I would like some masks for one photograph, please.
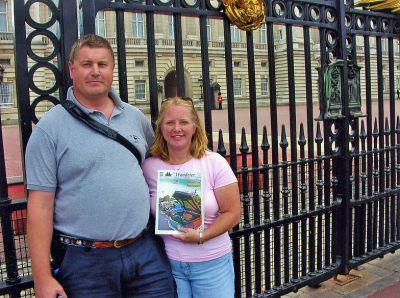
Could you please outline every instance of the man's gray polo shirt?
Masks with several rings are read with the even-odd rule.
[[[131,238],[135,236],[147,226],[149,212],[149,191],[140,166],[134,155],[127,149],[117,142],[93,130],[67,112],[61,105],[57,105],[44,115],[34,129],[27,146],[26,159],[27,186],[29,190],[36,190],[55,193],[54,227],[61,232],[78,237],[99,240],[115,240]],[[101,112],[84,108],[74,97],[72,87],[67,93],[67,99],[73,101],[92,117],[116,130],[134,144],[141,154],[143,160],[153,138],[153,132],[149,121],[140,110],[121,101],[117,94],[111,89],[110,95],[116,105],[111,117],[108,121]]]

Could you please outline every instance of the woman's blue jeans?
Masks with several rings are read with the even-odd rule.
[[[169,259],[170,261],[172,272],[176,282],[178,295],[179,298],[234,298],[234,273],[233,262],[231,252],[221,257],[209,261],[199,262],[181,262]]]

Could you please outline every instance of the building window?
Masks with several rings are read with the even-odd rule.
[[[7,9],[7,2],[3,0],[0,0],[0,32],[8,32],[8,26]]]
[[[386,40],[385,39],[381,39],[381,48],[383,52],[386,51]]]
[[[105,16],[105,12],[103,11],[99,11],[96,16],[95,22],[96,24],[96,34],[100,36],[105,37],[106,35]]]
[[[10,59],[0,59],[0,65],[5,66],[6,65],[10,65],[11,64]]]
[[[261,78],[261,95],[265,96],[268,95],[268,79],[266,78]]]
[[[241,78],[234,78],[233,80],[234,96],[240,97],[241,95],[242,97],[242,82]]]
[[[138,100],[145,100],[146,97],[145,92],[145,80],[135,80],[135,99]]]
[[[280,29],[278,31],[278,40],[281,41],[283,40],[283,31],[284,30]]]
[[[10,83],[3,83],[1,84],[0,85],[0,107],[12,107],[13,103],[12,99],[13,97],[12,93],[13,89],[13,85]]]
[[[239,61],[234,61],[234,67],[237,68],[241,67],[241,62]]]
[[[262,43],[266,43],[267,37],[267,35],[266,24],[264,24],[260,27],[259,32],[259,42]]]
[[[58,22],[56,22],[48,29],[58,38],[60,38],[60,30]]]
[[[145,64],[144,66],[144,60],[135,60],[135,67],[138,68],[144,68]]]
[[[261,67],[263,68],[267,68],[267,62],[265,61],[261,61]]]
[[[52,78],[51,82],[47,88],[49,89],[53,87],[53,86],[57,84],[57,82],[54,78],[54,81]],[[57,88],[56,91],[51,94],[53,96],[57,98],[58,99],[60,99],[59,94],[59,88]]]
[[[231,25],[231,41],[234,42],[241,42],[241,36],[239,28],[236,27]]]
[[[168,37],[173,39],[174,37],[174,20],[172,15],[169,15],[168,18]]]
[[[207,40],[210,41],[212,40],[212,33],[211,20],[209,19],[207,19]]]
[[[136,38],[143,38],[144,36],[144,27],[143,18],[143,14],[139,13],[134,13],[133,16],[133,37]]]

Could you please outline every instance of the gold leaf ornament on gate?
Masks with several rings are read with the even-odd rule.
[[[262,0],[222,0],[225,8],[225,13],[230,21],[240,29],[242,30],[249,31],[258,29],[264,22],[265,17],[264,12],[264,6]]]

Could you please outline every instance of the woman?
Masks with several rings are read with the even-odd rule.
[[[207,138],[191,99],[175,97],[162,102],[160,113],[156,123],[155,140],[150,149],[151,157],[146,160],[143,165],[143,171],[150,188],[152,213],[155,214],[157,189],[157,176],[158,170],[169,170],[199,172],[203,174],[204,206],[204,228],[198,230],[187,228],[179,228],[180,234],[168,235],[162,235],[175,279],[177,285],[178,297],[184,298],[193,297],[234,297],[234,275],[231,251],[231,244],[228,231],[240,222],[240,198],[237,180],[226,160],[218,154],[207,150]]]

